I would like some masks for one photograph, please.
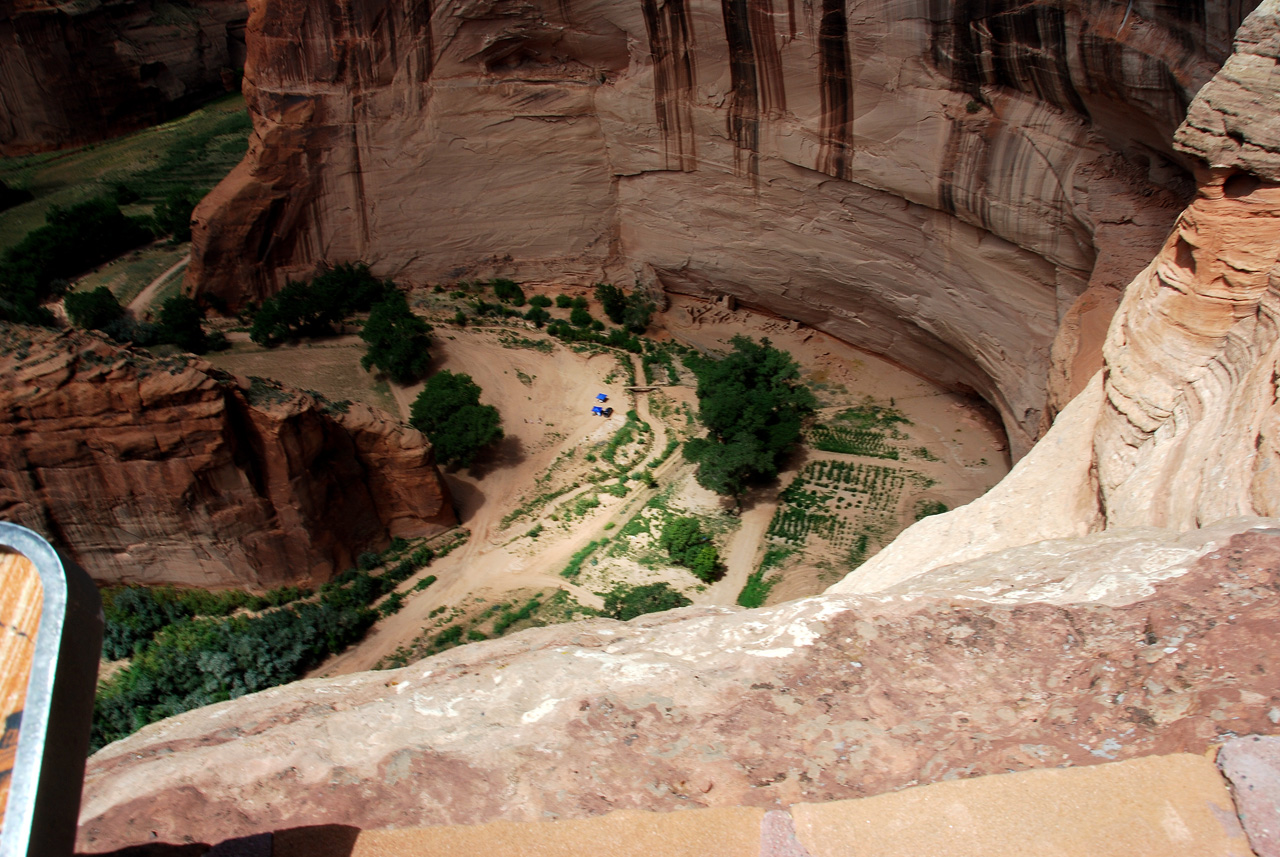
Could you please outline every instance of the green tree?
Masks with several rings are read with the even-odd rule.
[[[202,192],[194,188],[185,187],[171,190],[154,208],[153,218],[159,233],[170,235],[173,243],[179,243],[191,240],[191,218],[193,210],[203,196]]]
[[[587,328],[591,326],[592,318],[588,310],[582,307],[574,306],[570,315],[570,321],[574,326],[582,328]]]
[[[634,333],[644,333],[648,326],[653,312],[656,308],[654,303],[647,298],[639,289],[627,296],[625,309],[621,323],[629,330]]]
[[[208,350],[208,339],[202,326],[203,311],[196,301],[183,295],[175,295],[163,302],[158,317],[158,332],[160,341],[174,344],[186,351],[201,354]]]
[[[799,382],[799,369],[788,353],[773,348],[766,338],[757,343],[741,335],[731,339],[732,351],[719,361],[694,355],[685,360],[698,378],[699,419],[708,430],[708,438],[689,441],[685,447],[685,457],[698,463],[696,480],[707,489],[733,497],[738,503],[749,482],[775,478],[784,457],[800,437],[803,420],[817,405],[812,393]]]
[[[494,279],[490,281],[496,296],[500,301],[519,307],[525,305],[525,297],[522,289],[516,282],[509,279]]]
[[[533,305],[523,317],[527,320],[531,321],[539,328],[543,327],[550,318],[550,314],[541,305]]]
[[[384,299],[373,306],[368,319],[360,334],[369,347],[361,362],[366,371],[374,366],[400,384],[411,384],[424,375],[430,363],[431,326],[411,311],[405,295],[397,290],[390,290]]]
[[[718,551],[711,542],[710,537],[702,528],[697,518],[691,517],[682,517],[674,520],[665,525],[659,539],[659,546],[666,550],[673,562],[688,568],[700,579],[707,583],[717,578],[720,565]]]
[[[74,292],[67,294],[64,300],[64,307],[72,323],[79,327],[94,330],[100,330],[121,317],[124,311],[113,293],[105,285],[88,292]]]
[[[610,284],[598,283],[595,288],[595,297],[601,304],[605,314],[614,324],[623,325],[624,317],[627,306],[627,297],[622,290]]]
[[[478,403],[481,390],[469,375],[442,370],[430,378],[411,407],[410,424],[424,433],[431,442],[440,461],[447,463],[455,462],[468,467],[482,448],[500,439],[503,435],[500,416],[496,408]]]
[[[687,606],[692,603],[688,598],[664,582],[636,586],[618,585],[604,597],[604,612],[611,617],[625,621],[644,614],[663,611]]]
[[[367,311],[395,287],[391,281],[381,281],[374,277],[365,263],[343,263],[323,270],[308,283],[290,281],[274,296],[266,300],[254,316],[250,336],[253,341],[265,345],[273,345],[286,338],[326,335],[333,332],[333,326],[343,321],[353,313]]]

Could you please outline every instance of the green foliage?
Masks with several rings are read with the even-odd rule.
[[[749,481],[775,478],[783,458],[799,438],[803,420],[817,404],[811,392],[799,384],[799,369],[788,353],[773,348],[766,338],[759,343],[738,335],[731,340],[733,351],[718,361],[691,354],[685,361],[698,377],[699,418],[709,431],[708,438],[691,441],[685,446],[686,457],[698,463],[696,479],[705,488],[739,499]]]
[[[860,428],[849,428],[839,425],[829,425],[823,424],[814,426],[809,432],[808,441],[817,449],[823,451],[895,460],[899,460],[899,451],[891,445],[884,431]]]
[[[79,327],[87,329],[101,330],[125,313],[112,291],[105,286],[101,286],[89,292],[75,292],[67,294],[64,300],[64,307],[72,323]]]
[[[622,322],[623,326],[632,333],[641,334],[645,332],[649,324],[652,314],[656,309],[655,304],[646,297],[639,289],[627,296],[627,300]]]
[[[170,189],[154,209],[153,220],[158,233],[170,235],[173,243],[181,243],[191,240],[191,218],[193,210],[203,196],[205,192],[189,187]]]
[[[57,291],[62,281],[148,241],[151,236],[140,220],[125,216],[113,200],[99,197],[66,208],[52,206],[46,216],[46,225],[32,231],[18,244],[6,250],[0,260],[0,320],[42,324],[52,324],[52,316],[40,305]]]
[[[695,517],[682,517],[670,521],[663,527],[658,545],[665,550],[673,562],[688,568],[697,577],[705,582],[712,582],[718,577],[720,569],[719,555],[708,534],[702,530],[700,522]]]
[[[614,324],[623,325],[627,304],[627,297],[622,290],[610,284],[598,283],[595,287],[595,297],[601,304],[605,314]]]
[[[186,351],[203,355],[209,349],[209,341],[202,326],[204,312],[194,300],[184,295],[174,295],[163,302],[158,315],[157,332],[160,341],[171,343]]]
[[[571,580],[576,580],[580,573],[582,565],[591,554],[598,548],[605,544],[606,540],[599,540],[590,542],[580,550],[574,553],[565,569],[560,572],[561,577]]]
[[[444,370],[431,377],[411,407],[410,423],[424,433],[432,443],[438,460],[448,463],[456,462],[468,467],[481,449],[503,437],[500,416],[493,406],[479,404],[480,389],[468,375]]]
[[[466,314],[463,310],[460,309],[456,311],[453,321],[458,327],[465,327],[468,321]]]
[[[586,298],[581,296],[577,296],[572,299],[569,306],[574,309],[581,309],[586,310],[589,308],[589,304]]]
[[[589,328],[592,323],[592,317],[588,310],[582,307],[576,306],[572,309],[570,316],[570,323],[577,327],[584,328]]]
[[[430,363],[431,325],[413,313],[404,294],[389,288],[384,298],[373,306],[368,319],[361,331],[361,337],[369,346],[360,363],[367,370],[374,366],[399,384],[412,384],[424,375]]]
[[[575,327],[563,320],[552,320],[547,327],[547,333],[566,342],[585,342],[623,349],[632,353],[641,353],[642,349],[641,341],[620,328],[612,329],[606,336],[587,327]]]
[[[519,307],[525,305],[525,296],[520,286],[514,281],[507,279],[494,279],[489,282],[497,298],[504,303]]]
[[[534,323],[536,327],[541,328],[547,323],[551,316],[543,307],[535,305],[530,308],[525,315],[524,318]]]
[[[552,306],[553,302],[552,299],[544,295],[535,295],[529,299],[529,303],[532,307],[545,308]]]
[[[275,296],[264,301],[254,318],[250,336],[253,341],[265,345],[274,345],[283,339],[325,335],[333,333],[333,326],[343,321],[355,312],[367,311],[395,287],[390,281],[378,281],[364,263],[344,263],[324,270],[307,283],[289,281]]]
[[[573,304],[573,299],[564,294],[558,294],[555,299],[555,304],[557,308],[565,309],[570,308]]]
[[[745,608],[755,608],[763,606],[777,578],[764,580],[764,570],[757,570],[751,574],[736,600],[737,604]]]
[[[931,501],[925,500],[919,502],[916,507],[915,514],[915,519],[918,521],[926,517],[932,516],[945,513],[949,511],[947,505],[938,500]]]
[[[690,605],[692,601],[665,582],[631,586],[620,584],[604,596],[604,611],[606,615],[625,621],[644,614],[674,609]]]

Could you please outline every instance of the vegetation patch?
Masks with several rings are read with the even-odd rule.
[[[632,586],[620,584],[604,595],[604,614],[613,618],[625,621],[646,614],[674,609],[692,604],[691,600],[665,582]]]

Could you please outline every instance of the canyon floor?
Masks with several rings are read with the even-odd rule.
[[[675,444],[697,432],[695,380],[676,355],[649,384],[640,357],[594,347],[568,346],[520,322],[460,328],[449,322],[454,301],[428,290],[417,290],[412,301],[435,324],[434,367],[470,374],[502,415],[505,439],[471,468],[444,471],[469,541],[402,584],[404,608],[377,624],[362,643],[322,664],[311,675],[336,675],[405,662],[425,653],[424,640],[454,622],[483,632],[486,618],[539,596],[541,621],[563,620],[603,606],[603,595],[618,585],[667,582],[697,605],[732,605],[754,571],[773,583],[767,604],[819,593],[885,544],[927,508],[954,507],[985,493],[1010,467],[1003,432],[984,403],[946,391],[885,361],[795,323],[677,295],[649,332],[652,339],[709,352],[725,351],[734,335],[762,336],[793,355],[820,404],[814,427],[779,479],[752,492],[735,515],[731,502],[699,487]],[[374,378],[359,367],[364,343],[354,334],[265,349],[232,332],[233,348],[209,359],[236,374],[272,377],[334,400],[353,399],[396,412],[405,420],[421,385],[402,387]],[[692,514],[714,538],[725,566],[720,580],[708,585],[668,560],[655,543],[665,521]],[[814,444],[815,432],[850,437],[838,416],[872,404],[906,419],[884,427],[862,454],[822,451]],[[590,413],[598,392],[607,394],[614,415],[605,420]],[[525,286],[530,294],[578,293],[571,288]],[[427,589],[413,589],[428,573],[438,580]],[[581,569],[570,579],[560,575],[570,564]]]

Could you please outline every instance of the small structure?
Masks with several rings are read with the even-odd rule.
[[[601,393],[596,396],[596,400],[601,403],[608,402],[608,397],[605,393]]]
[[[603,415],[603,409],[599,406],[593,406],[592,409],[592,414],[599,416]]]

